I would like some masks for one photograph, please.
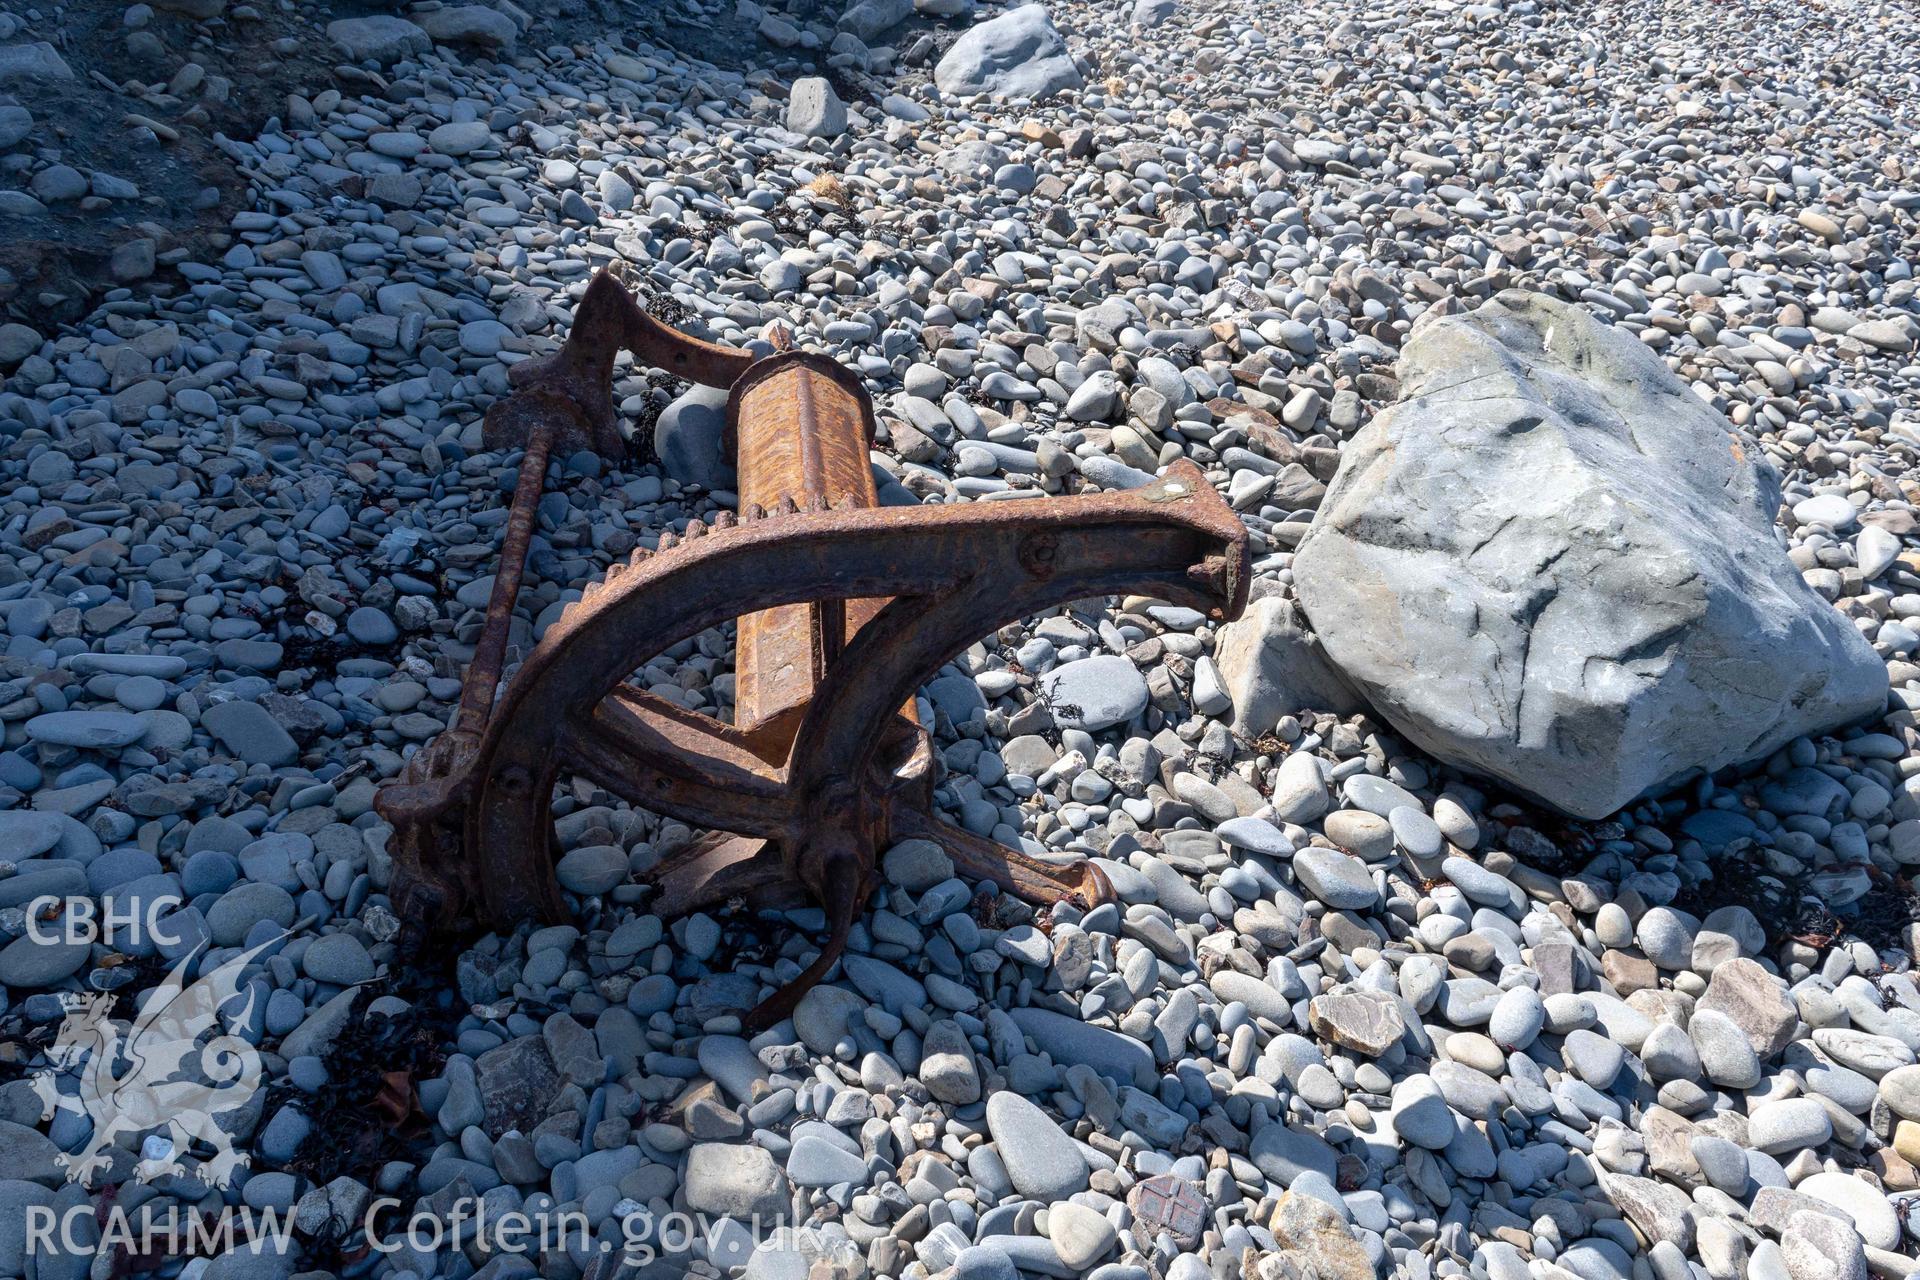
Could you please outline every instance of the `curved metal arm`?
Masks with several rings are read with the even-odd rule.
[[[637,363],[710,386],[728,388],[754,363],[753,353],[701,340],[675,330],[645,312],[609,270],[595,275],[579,304],[566,342],[558,352],[514,365],[508,374],[516,392],[491,406],[487,413],[482,435],[489,449],[524,447],[542,428],[552,432],[563,454],[589,449],[612,461],[625,457],[626,443],[619,430],[612,395],[612,368],[621,349],[632,353]]]

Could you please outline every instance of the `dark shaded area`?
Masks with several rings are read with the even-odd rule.
[[[1904,950],[1903,930],[1920,917],[1920,892],[1910,880],[1873,869],[1874,885],[1865,896],[1837,912],[1825,906],[1812,886],[1811,871],[1788,875],[1763,869],[1737,853],[1716,860],[1714,877],[1684,889],[1673,906],[1701,917],[1724,906],[1743,906],[1753,913],[1766,932],[1771,947],[1790,940],[1822,951],[1840,941],[1859,939],[1880,952]]]
[[[1698,887],[1702,891],[1716,885],[1721,887],[1706,897],[1716,905],[1744,905],[1754,912],[1774,945],[1791,940],[1820,950],[1855,938],[1882,952],[1904,950],[1903,931],[1920,917],[1920,892],[1905,876],[1891,876],[1872,868],[1873,887],[1860,899],[1837,912],[1827,907],[1810,886],[1810,873],[1786,880],[1728,859],[1715,869],[1724,873]]]
[[[353,639],[342,624],[334,636],[320,636],[293,609],[289,608],[264,620],[264,632],[282,646],[281,670],[307,671],[311,681],[335,679],[339,663],[352,659],[370,659],[397,662],[410,640],[404,633],[388,643],[369,645]],[[440,586],[446,586],[440,575],[435,574]]]
[[[1714,859],[1714,876],[1683,889],[1672,906],[1701,918],[1723,907],[1740,906],[1750,911],[1766,932],[1770,946],[1777,947],[1782,941],[1837,932],[1838,919],[1811,895],[1811,872],[1784,875],[1764,869],[1744,855],[1734,854]]]
[[[1920,917],[1920,890],[1910,878],[1869,867],[1873,887],[1860,899],[1836,911],[1826,906],[1815,886],[1816,868],[1784,873],[1763,865],[1753,850],[1735,850],[1710,857],[1713,875],[1697,884],[1684,885],[1671,906],[1702,919],[1721,907],[1738,906],[1748,909],[1765,930],[1771,950],[1790,940],[1823,951],[1839,942],[1858,938],[1878,951],[1905,951],[1904,930]],[[1519,821],[1489,824],[1485,834],[1493,837],[1490,846],[1504,848],[1525,865],[1557,878],[1581,875],[1602,840],[1618,838],[1625,832],[1613,821],[1586,822],[1558,817],[1492,785],[1485,786],[1490,799],[1523,810]],[[1676,821],[1659,824],[1678,840],[1684,839]]]
[[[461,1013],[453,974],[412,963],[380,982],[362,988],[351,1018],[324,1055],[327,1082],[311,1094],[283,1078],[269,1085],[263,1115],[269,1118],[283,1105],[296,1105],[311,1123],[310,1133],[285,1168],[319,1186],[344,1175],[370,1186],[378,1185],[381,1166],[395,1160],[416,1164],[431,1141],[430,1124],[418,1106],[416,1083],[440,1074]],[[338,1273],[366,1252],[359,1222],[342,1235],[322,1231],[306,1241],[301,1267]],[[411,1008],[395,1016],[364,1015],[366,1004],[387,993],[409,1000]]]
[[[33,115],[33,130],[0,158],[0,189],[26,192],[33,174],[50,163],[125,180],[139,189],[133,196],[85,196],[48,202],[44,212],[0,214],[0,320],[22,321],[44,332],[81,320],[112,288],[177,292],[183,283],[169,268],[181,261],[217,262],[225,248],[233,213],[253,206],[249,180],[215,138],[253,139],[287,113],[290,93],[310,99],[327,90],[386,97],[411,83],[344,63],[324,31],[335,18],[406,12],[406,7],[351,0],[299,6],[225,4],[221,14],[203,21],[158,7],[140,28],[126,26],[126,4],[85,0],[62,8],[59,19],[25,28],[7,43],[48,42],[73,75],[15,76],[0,83],[0,105],[21,105]],[[656,42],[725,70],[741,72],[776,66],[782,74],[825,73],[847,101],[872,98],[863,78],[814,64],[815,53],[771,48],[729,8],[724,15],[696,12],[672,0],[562,0],[551,5],[523,6],[534,22],[518,46],[524,50],[612,38],[620,44]],[[839,5],[816,6],[830,22]]]
[[[218,17],[202,23],[162,8],[140,29],[125,26],[125,5],[100,2],[67,5],[56,23],[37,23],[32,35],[52,43],[74,76],[17,78],[0,87],[0,102],[14,102],[32,112],[35,127],[1,162],[0,187],[21,189],[30,156],[112,175],[137,185],[137,197],[58,201],[41,214],[0,216],[0,297],[10,318],[40,327],[79,320],[100,290],[143,278],[113,271],[114,251],[141,240],[152,241],[156,276],[188,254],[204,257],[244,200],[248,182],[214,140],[215,134],[250,138],[283,109],[290,88],[314,92],[334,83],[333,51],[323,35],[325,13],[287,13],[274,6],[259,6],[255,18]],[[140,120],[152,121],[174,136],[157,133]]]

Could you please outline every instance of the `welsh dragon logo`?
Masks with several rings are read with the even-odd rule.
[[[236,1012],[224,1013],[238,998],[242,973],[261,951],[280,939],[272,939],[229,959],[189,986],[185,974],[199,950],[185,955],[160,984],[147,991],[130,1025],[110,1018],[116,996],[97,993],[68,998],[67,1013],[47,1054],[49,1065],[33,1077],[33,1088],[43,1102],[43,1122],[62,1110],[83,1114],[92,1121],[92,1135],[81,1152],[57,1156],[70,1181],[90,1187],[96,1175],[110,1170],[118,1136],[166,1129],[169,1148],[138,1162],[133,1177],[142,1182],[187,1172],[180,1160],[197,1138],[213,1150],[194,1172],[209,1187],[225,1188],[249,1161],[214,1118],[245,1105],[261,1086],[261,1062],[256,1048],[233,1030],[251,1016],[255,993],[250,989]],[[76,1076],[75,1088],[61,1089],[62,1079]]]

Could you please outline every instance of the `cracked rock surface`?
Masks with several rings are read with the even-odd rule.
[[[1885,707],[1887,673],[1866,639],[1801,577],[1773,530],[1780,499],[1778,472],[1629,333],[1601,325],[1576,306],[1512,290],[1466,316],[1433,319],[1410,340],[1397,369],[1401,398],[1354,437],[1292,567],[1301,604],[1332,660],[1388,719],[1425,749],[1581,817],[1605,818],[1650,788],[1762,756],[1801,736],[1845,726]]]

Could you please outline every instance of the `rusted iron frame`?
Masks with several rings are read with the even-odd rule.
[[[1248,549],[1244,527],[1191,463],[1178,464],[1154,486],[1126,493],[940,508],[878,509],[866,457],[874,419],[859,379],[824,357],[783,350],[765,360],[679,335],[646,315],[606,272],[591,282],[563,350],[513,370],[518,392],[489,411],[485,432],[492,447],[524,446],[500,563],[453,729],[416,755],[376,802],[394,826],[395,907],[414,922],[473,914],[494,925],[566,913],[552,870],[551,790],[562,769],[590,778],[632,803],[714,831],[656,868],[657,907],[670,915],[732,899],[803,891],[827,911],[831,936],[804,974],[749,1015],[755,1027],[778,1020],[837,960],[860,905],[873,890],[879,848],[915,835],[939,842],[963,874],[1039,902],[1070,895],[1088,906],[1113,899],[1111,886],[1090,862],[1065,867],[996,844],[934,817],[932,748],[912,709],[916,687],[978,635],[1070,600],[1134,590],[1234,617],[1245,603]],[[661,554],[616,565],[553,625],[505,692],[497,692],[514,604],[553,448],[617,449],[609,377],[622,346],[658,367],[729,384],[728,445],[739,457],[743,510],[660,538]],[[694,713],[624,683],[631,673],[671,646],[729,619],[741,618],[737,726]]]
[[[753,866],[728,865],[727,896],[786,880],[799,883],[828,913],[832,959],[873,884],[877,851],[904,829],[938,840],[966,873],[1041,900],[1077,893],[1091,904],[1112,894],[1091,864],[1063,868],[964,835],[928,815],[923,797],[897,803],[888,782],[896,762],[880,757],[901,704],[924,678],[981,634],[1072,599],[1139,591],[1227,616],[1244,600],[1246,543],[1243,527],[1189,463],[1150,489],[1091,497],[922,509],[846,510],[801,520],[764,519],[696,539],[630,570],[585,614],[563,620],[522,667],[496,715],[513,730],[496,736],[479,766],[465,841],[477,864],[483,914],[493,918],[564,918],[564,906],[549,876],[526,876],[524,851],[545,840],[553,785],[563,769],[583,773],[632,803],[768,842],[757,852],[727,846],[721,855]],[[630,688],[608,699],[636,663],[741,612],[818,599],[824,582],[841,598],[893,597],[828,669],[783,760],[755,752],[741,734]],[[756,1010],[756,1025],[778,1019],[797,994]],[[712,871],[694,858],[674,870],[698,878]]]
[[[697,339],[661,323],[639,306],[611,271],[601,271],[591,280],[577,308],[567,341],[556,353],[514,364],[508,378],[516,393],[490,406],[482,433],[488,448],[502,449],[522,446],[543,426],[553,431],[562,453],[591,449],[612,462],[623,458],[626,449],[612,399],[612,368],[623,349],[640,365],[661,370],[700,384],[728,388],[754,364],[754,353]]]

